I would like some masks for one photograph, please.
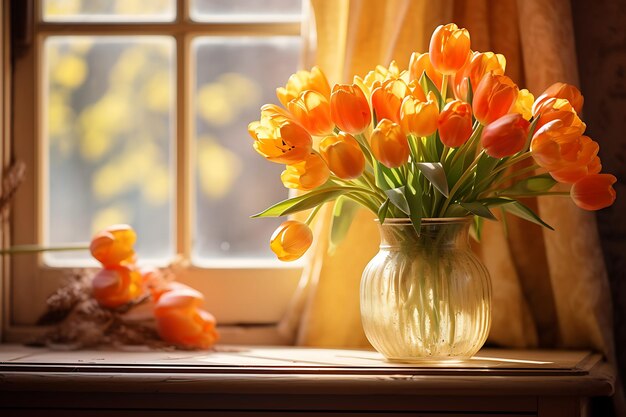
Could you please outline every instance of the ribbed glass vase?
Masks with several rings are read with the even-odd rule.
[[[381,235],[380,251],[365,268],[361,283],[361,316],[366,335],[371,344],[390,361],[409,362],[469,358],[481,348],[488,335],[491,319],[491,284],[487,270],[469,248],[469,228],[472,218],[443,218],[439,219],[423,219],[419,235],[408,219],[388,219],[379,227]]]

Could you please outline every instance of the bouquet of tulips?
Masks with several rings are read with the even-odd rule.
[[[583,210],[597,210],[611,205],[615,199],[614,175],[602,174],[597,143],[583,134],[586,126],[579,117],[584,99],[576,87],[562,83],[553,84],[536,99],[528,90],[519,88],[505,73],[506,59],[500,53],[471,51],[469,32],[452,24],[438,26],[432,35],[428,53],[412,53],[408,70],[401,70],[394,61],[388,67],[378,66],[363,78],[355,76],[352,84],[337,84],[331,89],[323,72],[317,67],[292,74],[284,88],[277,88],[277,95],[284,108],[271,104],[262,106],[260,120],[251,123],[248,128],[256,151],[270,161],[287,165],[281,176],[284,187],[305,191],[298,196],[278,203],[253,217],[282,216],[313,208],[306,221],[289,220],[282,223],[271,238],[270,247],[282,261],[295,260],[304,254],[313,241],[310,223],[323,204],[336,200],[331,238],[340,239],[352,219],[355,204],[360,204],[375,213],[381,223],[387,218],[409,218],[419,234],[421,218],[475,216],[474,235],[479,238],[483,219],[495,219],[494,209],[551,228],[520,200],[525,197],[548,195],[569,196]]]

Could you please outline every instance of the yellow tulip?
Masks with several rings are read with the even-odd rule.
[[[413,96],[408,96],[404,98],[401,107],[401,125],[404,131],[407,135],[412,133],[418,136],[428,136],[434,133],[437,129],[437,124],[439,115],[439,111],[437,102],[433,92],[428,93],[427,101],[420,101]]]
[[[334,125],[330,116],[330,104],[327,98],[320,93],[312,90],[308,90],[303,92],[295,99],[288,103],[288,108],[293,116],[311,135],[320,136],[328,134],[332,132]]]
[[[306,191],[316,188],[324,183],[328,180],[330,173],[329,168],[319,154],[310,153],[305,160],[291,165],[287,165],[281,176],[281,180],[285,187],[295,189]]]
[[[365,166],[365,158],[359,144],[353,136],[342,132],[336,136],[327,136],[321,142],[319,148],[321,154],[331,171],[340,178],[345,179],[351,179],[358,178],[364,170]]]
[[[409,152],[409,148],[408,141],[400,125],[388,119],[382,119],[372,133],[370,138],[372,151],[377,160],[389,168],[396,168],[408,162]]]
[[[303,161],[312,149],[312,139],[309,133],[305,129],[292,119],[283,118],[282,117],[274,119],[267,117],[263,118],[259,121],[249,123],[248,130],[254,141],[253,147],[260,154],[272,162],[286,164],[291,164]]]
[[[275,253],[279,260],[284,261],[293,261],[299,259],[308,249],[312,245],[313,235],[311,229],[305,224],[301,222],[293,220],[289,220],[282,223],[275,231],[271,237],[270,242],[270,248]]]
[[[315,66],[309,71],[301,70],[290,76],[290,77],[285,87],[281,87],[276,90],[277,96],[282,104],[286,107],[290,101],[297,98],[303,91],[312,90],[321,94],[328,100],[330,97],[330,87],[326,77],[322,70],[319,67]]]

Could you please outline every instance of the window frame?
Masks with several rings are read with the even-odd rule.
[[[301,22],[284,21],[240,22],[236,20],[203,22],[191,20],[189,0],[177,0],[176,17],[172,22],[101,22],[44,22],[42,18],[42,1],[32,0],[27,25],[31,32],[31,42],[13,62],[10,73],[2,79],[6,81],[12,76],[10,84],[12,130],[9,140],[14,158],[26,163],[26,177],[12,203],[10,221],[3,229],[3,246],[43,242],[43,203],[46,171],[42,129],[44,124],[39,122],[45,114],[44,104],[40,100],[44,80],[42,66],[44,42],[47,36],[61,35],[146,36],[172,36],[175,42],[175,142],[172,146],[175,175],[174,190],[174,251],[185,260],[190,260],[193,217],[193,166],[191,158],[192,134],[195,130],[192,106],[193,71],[192,40],[199,36],[301,36],[302,41],[301,62],[311,54],[310,36],[303,36],[306,31],[307,1],[303,1],[303,13]],[[290,343],[278,335],[277,324],[286,314],[298,286],[303,264],[256,265],[234,260],[230,262],[219,262],[210,267],[192,266],[188,261],[181,264],[179,280],[192,286],[205,294],[207,309],[216,315],[226,342],[253,343]],[[3,324],[5,341],[21,341],[42,329],[33,326],[44,308],[47,297],[60,286],[72,268],[45,266],[42,254],[6,256],[3,266]],[[4,39],[5,47],[12,39]],[[4,162],[8,165],[8,153]]]

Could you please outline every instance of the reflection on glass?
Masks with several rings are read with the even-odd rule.
[[[160,22],[173,21],[175,17],[176,0],[42,0],[42,15],[44,21],[67,21],[76,22],[89,21],[114,22],[125,21],[155,21]]]
[[[275,94],[276,86],[284,85],[289,76],[297,69],[300,41],[298,37],[200,37],[193,42],[195,65],[195,138],[194,142],[195,206],[193,257],[195,262],[228,258],[274,259],[268,247],[269,238],[280,221],[273,219],[250,219],[249,216],[288,196],[279,179],[284,166],[266,161],[254,151],[247,129],[248,123],[259,118],[259,109],[262,104],[271,102],[279,104]]]
[[[163,259],[172,253],[173,172],[171,147],[174,127],[174,63],[175,43],[170,37],[112,37],[54,36],[45,41],[44,91],[42,99],[44,123],[43,143],[47,145],[46,199],[44,230],[49,244],[65,244],[71,242],[88,242],[94,232],[110,224],[129,223],[138,233],[137,251],[142,259]],[[51,262],[70,259],[89,259],[89,254],[51,253],[47,259]]]
[[[299,21],[302,11],[302,0],[191,0],[190,14],[193,20],[202,21],[234,20],[239,21],[263,21],[267,20],[276,21]]]

